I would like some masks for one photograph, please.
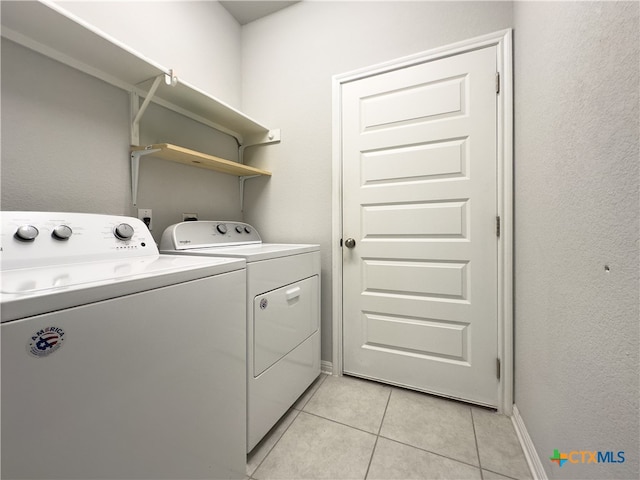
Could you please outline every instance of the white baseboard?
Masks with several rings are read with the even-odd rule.
[[[333,374],[333,366],[332,362],[323,360],[321,360],[321,373],[331,375]]]
[[[514,403],[513,408],[512,422],[521,445],[527,462],[533,476],[534,480],[548,480],[547,476],[532,440],[529,435],[523,420],[516,405]]]

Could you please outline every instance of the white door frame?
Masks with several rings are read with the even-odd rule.
[[[342,248],[340,244],[342,237],[342,110],[342,85],[360,79],[482,48],[496,46],[498,54],[497,69],[500,75],[500,92],[498,96],[497,127],[497,182],[498,214],[501,219],[501,232],[498,244],[498,356],[501,361],[501,379],[498,400],[498,411],[511,416],[513,404],[513,370],[514,366],[513,351],[513,127],[512,28],[500,31],[362,69],[334,76],[332,80],[333,90],[332,207],[332,263],[333,293],[332,323],[333,339],[332,374],[343,375],[343,311]]]

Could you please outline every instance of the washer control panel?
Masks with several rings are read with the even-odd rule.
[[[0,247],[2,254],[2,270],[37,266],[62,264],[89,258],[93,260],[105,259],[105,260],[147,255],[158,255],[158,249],[149,231],[142,221],[136,218],[120,216],[77,213],[45,212],[0,212],[1,218]]]
[[[233,221],[194,221],[178,223],[167,228],[163,233],[160,244],[160,250],[180,250],[221,246],[246,245],[262,243],[261,237],[251,225],[245,223]]]

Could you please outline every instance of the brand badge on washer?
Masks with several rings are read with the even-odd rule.
[[[264,310],[265,309],[268,307],[268,300],[265,298],[264,298],[260,300],[260,309]]]
[[[61,328],[53,326],[50,326],[39,330],[32,335],[27,345],[27,349],[30,354],[36,357],[46,357],[60,348],[65,340],[65,331]]]

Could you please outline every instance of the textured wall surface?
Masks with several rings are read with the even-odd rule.
[[[1,205],[4,210],[51,210],[136,215],[131,199],[129,148],[129,97],[126,92],[3,39],[2,44],[2,134],[1,157],[2,189]],[[111,35],[159,63],[174,67],[172,59],[183,51],[181,76],[193,84],[207,84],[207,90],[231,103],[238,103],[240,88],[239,71],[240,27],[224,8],[215,2],[165,2],[155,11],[148,2],[90,2],[71,4],[63,3],[63,7],[75,7],[74,13],[106,30]],[[166,226],[182,220],[182,213],[198,213],[200,218],[241,220],[237,177],[147,157],[141,160],[138,207],[153,209],[154,237],[157,241]],[[235,139],[152,104],[141,121],[141,143],[168,142],[237,161],[237,147]],[[188,49],[183,43],[185,38],[190,40]],[[207,76],[213,72],[221,78]],[[172,13],[176,8],[180,15]]]
[[[274,171],[270,181],[259,179],[247,182],[245,219],[256,226],[268,241],[320,243],[322,247],[322,359],[332,361],[331,239],[332,191],[332,76],[469,38],[512,27],[512,4],[504,2],[302,2],[243,27],[243,110],[270,125],[282,129],[281,144],[246,151],[250,164]]]
[[[122,91],[39,55],[2,38],[1,126],[2,130],[1,158],[2,210],[53,210],[117,214],[128,213],[131,196],[130,191],[128,149],[128,98]]]
[[[240,27],[235,20],[217,1],[194,1],[190,0],[168,1],[55,1],[64,8],[147,57],[167,68],[173,68],[180,78],[237,108],[240,104],[241,85],[239,81],[241,60]]]
[[[638,3],[580,2],[515,2],[514,7],[515,39],[515,311],[516,327],[515,400],[529,431],[549,478],[638,478],[639,432],[638,428],[639,274],[639,145],[639,31]],[[565,453],[575,450],[626,451],[626,462],[618,464],[566,464],[561,468],[547,460],[556,448]]]

